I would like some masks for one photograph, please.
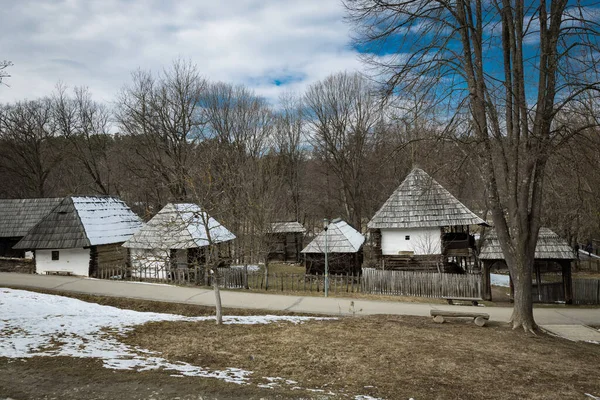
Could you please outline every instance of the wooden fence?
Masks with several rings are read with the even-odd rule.
[[[573,279],[573,304],[586,305],[595,305],[600,304],[600,279]]]
[[[356,293],[360,292],[371,294],[431,297],[448,297],[481,298],[481,276],[477,274],[458,274],[400,271],[386,271],[364,267],[362,276],[349,274],[341,275],[329,275],[329,292],[333,294]],[[325,283],[324,275],[295,274],[287,273],[271,273],[268,277],[268,283],[264,272],[249,272],[242,268],[218,268],[219,287],[229,289],[241,289],[292,292],[323,292]],[[213,274],[205,277],[204,268],[199,266],[192,268],[176,268],[170,271],[133,271],[122,264],[98,269],[97,278],[164,283],[171,283],[183,285],[212,285]],[[573,279],[573,304],[600,304],[600,279]],[[542,300],[555,297],[559,291],[562,297],[562,284],[558,283],[553,285],[545,284],[541,286]],[[537,292],[533,298],[537,300]]]
[[[477,274],[459,274],[437,273],[406,271],[399,271],[381,270],[370,268],[362,268],[363,272],[361,282],[362,292],[374,294],[428,297],[442,297],[481,298],[482,293],[481,288],[481,275]]]

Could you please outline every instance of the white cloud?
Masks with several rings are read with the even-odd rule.
[[[130,73],[137,68],[159,70],[170,65],[173,59],[181,57],[197,64],[202,74],[209,79],[245,84],[271,99],[275,99],[281,91],[302,90],[309,84],[339,70],[353,71],[361,68],[355,52],[348,47],[350,27],[343,22],[344,10],[339,0],[305,0],[298,2],[273,0],[263,1],[242,0],[222,2],[190,0],[171,2],[135,0],[75,1],[75,0],[18,1],[3,7],[0,23],[5,33],[0,37],[1,59],[9,59],[15,64],[9,71],[12,77],[5,80],[11,88],[0,88],[0,102],[48,95],[59,80],[71,86],[82,85],[89,86],[95,98],[104,101],[111,101],[122,86],[130,81]]]

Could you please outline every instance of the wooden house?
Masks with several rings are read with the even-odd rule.
[[[572,304],[572,286],[571,263],[575,256],[572,249],[565,240],[561,238],[550,229],[542,227],[539,232],[538,241],[536,245],[533,273],[533,299],[537,302],[552,302],[563,301],[568,304]],[[490,272],[493,270],[502,271],[508,271],[504,256],[495,230],[491,230],[485,235],[479,256],[482,264],[483,296],[484,300],[492,300]],[[511,299],[513,292],[512,279],[511,282]]]
[[[33,199],[0,199],[0,257],[10,257],[21,258],[25,257],[25,251],[20,249],[12,249],[27,233],[32,228],[55,207],[61,202],[62,198],[35,198]]]
[[[325,253],[327,251],[329,271],[330,274],[343,274],[348,273],[359,274],[363,259],[363,245],[365,241],[365,237],[351,226],[341,219],[335,219],[328,224],[326,229],[320,232],[302,251],[305,256],[305,264],[306,272],[310,274],[318,273],[322,275],[325,271]]]
[[[268,256],[269,261],[296,262],[300,262],[301,256],[301,251],[303,247],[303,240],[306,229],[297,221],[291,222],[276,222],[271,224],[271,231],[267,235],[267,239],[271,250]]]
[[[476,260],[475,241],[470,232],[470,225],[488,225],[481,218],[471,211],[422,169],[414,168],[377,212],[368,225],[374,256],[382,269],[395,269],[452,271],[458,269],[466,270],[474,267]]]
[[[128,257],[120,245],[132,236],[142,225],[141,219],[119,198],[107,196],[91,196],[79,197],[74,196],[65,198],[33,227],[14,247],[14,249],[35,251],[36,273],[67,273],[83,276],[94,276],[99,268],[124,264]]]
[[[174,268],[186,269],[194,265],[203,265],[206,256],[205,251],[212,245],[216,246],[221,256],[229,257],[229,246],[222,246],[235,239],[235,235],[210,216],[197,205],[190,203],[169,203],[163,208],[126,242],[122,245],[130,250],[132,275],[142,278],[161,279],[168,279]]]

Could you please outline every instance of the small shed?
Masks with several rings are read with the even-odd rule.
[[[33,250],[35,255],[36,272],[41,274],[64,272],[82,276],[94,276],[99,268],[125,265],[128,258],[120,245],[132,236],[142,225],[141,219],[119,198],[108,196],[73,196],[65,198],[33,227],[13,248],[21,250]]]
[[[365,241],[365,237],[351,226],[341,219],[335,219],[328,224],[326,229],[320,232],[302,251],[305,256],[305,263],[306,273],[311,274],[317,273],[322,274],[325,272],[325,252],[327,252],[328,260],[329,273],[334,274],[343,274],[348,273],[359,274],[363,259],[363,245]]]
[[[132,275],[143,278],[160,279],[168,279],[172,270],[176,268],[187,269],[192,266],[204,264],[208,247],[212,245],[217,247],[222,258],[229,258],[229,246],[222,246],[235,239],[235,235],[195,204],[191,203],[169,203],[163,208],[126,242],[122,245],[130,250]]]
[[[550,229],[542,227],[539,232],[538,241],[536,245],[533,273],[533,295],[534,301],[547,303],[552,302],[563,301],[568,304],[572,304],[572,277],[571,262],[575,257],[572,249],[567,242]],[[492,300],[490,274],[492,270],[503,271],[509,271],[495,230],[489,230],[484,238],[479,257],[482,263],[483,291],[484,300]],[[513,292],[513,288],[511,279],[511,299]]]
[[[487,225],[484,221],[469,209],[422,169],[414,168],[377,212],[368,224],[372,240],[373,251],[382,268],[387,269],[423,269],[440,268],[440,264],[447,266],[451,263],[455,266],[459,265],[465,269],[475,263],[475,239],[470,233],[470,225]]]
[[[271,250],[268,255],[269,261],[296,262],[300,261],[304,235],[306,231],[302,224],[296,221],[290,222],[275,222],[271,224],[271,230],[267,234],[267,240]]]
[[[20,249],[12,249],[27,233],[32,228],[55,207],[59,204],[62,198],[33,198],[31,199],[0,199],[0,257],[10,257],[21,258],[25,257],[25,251]]]

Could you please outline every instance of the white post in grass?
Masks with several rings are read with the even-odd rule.
[[[327,230],[329,221],[326,217],[323,221],[325,236],[325,284],[324,282],[325,297],[328,297],[329,282],[328,259],[328,239]]]

